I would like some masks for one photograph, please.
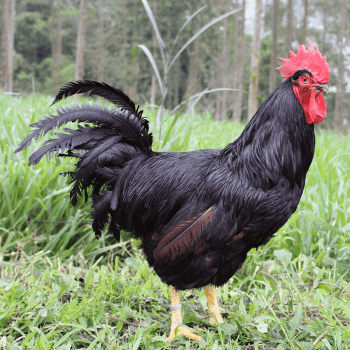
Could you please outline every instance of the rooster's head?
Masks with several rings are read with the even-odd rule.
[[[328,86],[326,85],[329,81],[330,72],[329,71],[329,66],[325,58],[321,55],[317,46],[315,50],[310,41],[308,50],[305,49],[304,45],[298,46],[296,55],[291,50],[289,53],[290,59],[279,59],[284,63],[281,67],[277,68],[283,78],[291,78],[294,92],[302,107],[306,116],[306,122],[309,124],[321,122],[326,116],[326,110],[327,108],[323,96],[322,91],[328,92]]]

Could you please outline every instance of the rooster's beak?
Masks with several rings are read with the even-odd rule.
[[[317,84],[312,87],[314,87],[318,90],[320,91],[324,91],[328,93],[329,92],[328,85],[326,84]]]

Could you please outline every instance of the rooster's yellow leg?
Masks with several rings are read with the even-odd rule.
[[[177,335],[183,335],[193,340],[197,340],[200,341],[201,337],[196,335],[192,333],[190,329],[182,325],[181,307],[180,298],[180,293],[175,290],[174,287],[170,286],[171,306],[171,329],[169,337],[165,340],[168,342],[174,339],[175,337],[175,331],[177,327]]]
[[[216,296],[215,287],[213,286],[207,286],[204,288],[207,300],[208,306],[210,313],[210,321],[209,319],[210,324],[214,325],[218,322],[219,323],[224,323],[221,315],[219,305]]]

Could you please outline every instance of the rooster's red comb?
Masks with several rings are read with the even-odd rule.
[[[289,51],[290,59],[284,59],[278,58],[284,63],[281,67],[277,68],[282,77],[286,79],[292,76],[296,71],[305,69],[311,72],[313,76],[320,83],[328,83],[330,74],[329,70],[329,66],[326,60],[326,58],[321,55],[317,46],[315,50],[310,40],[308,50],[305,49],[304,45],[298,46],[297,50],[297,54],[295,54],[291,51]]]

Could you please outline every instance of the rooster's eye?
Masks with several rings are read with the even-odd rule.
[[[303,77],[302,80],[305,84],[306,83],[308,82],[308,79],[305,77]]]

